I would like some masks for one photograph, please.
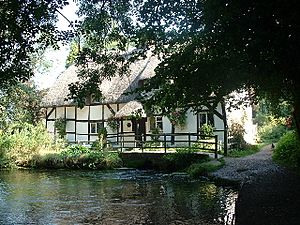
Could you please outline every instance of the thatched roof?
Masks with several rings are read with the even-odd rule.
[[[141,103],[137,101],[134,100],[127,103],[116,113],[114,117],[117,118],[121,118],[128,117],[140,112],[141,114],[141,116],[145,117],[146,114],[145,113],[143,109],[143,107]]]
[[[156,57],[152,56],[142,60],[140,60],[130,66],[131,73],[127,76],[117,76],[110,79],[105,79],[100,85],[100,89],[102,92],[104,98],[103,103],[125,103],[131,101],[135,99],[135,95],[127,95],[123,94],[133,90],[138,87],[138,81],[153,77],[155,75],[154,68],[158,65],[159,61]],[[77,67],[73,65],[61,73],[54,84],[49,90],[46,95],[43,99],[43,106],[46,107],[58,106],[75,105],[73,101],[71,100],[66,101],[67,97],[69,93],[68,85],[77,81],[79,81],[77,74]]]

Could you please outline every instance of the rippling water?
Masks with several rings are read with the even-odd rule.
[[[216,224],[234,224],[234,211],[237,192],[231,188],[221,187],[209,182],[194,181],[183,177],[176,177],[151,171],[121,170],[104,172],[100,171],[68,171],[64,170],[48,171],[16,170],[18,171],[0,171],[0,224],[108,224],[119,225],[130,224],[201,224],[205,225]]]

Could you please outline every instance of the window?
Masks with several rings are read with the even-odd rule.
[[[103,122],[98,122],[96,123],[90,123],[90,133],[93,134],[98,134],[101,128],[105,127],[104,126]]]
[[[156,119],[155,127],[161,129],[159,130],[163,130],[163,121],[161,116],[157,116]]]
[[[200,127],[205,124],[209,124],[213,126],[213,128],[215,124],[214,123],[214,114],[209,112],[201,112],[199,115],[199,123]]]

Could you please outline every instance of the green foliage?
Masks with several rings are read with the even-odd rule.
[[[67,122],[65,118],[59,118],[55,120],[54,126],[58,133],[60,138],[63,139],[65,137],[66,133],[66,124]]]
[[[160,136],[158,135],[162,133],[162,132],[160,128],[156,127],[155,127],[150,130],[150,131],[152,135],[151,138],[152,141],[156,143],[159,142]]]
[[[168,161],[166,162],[171,165],[172,169],[171,167],[170,170],[182,170],[186,168],[193,163],[199,160],[195,156],[195,149],[191,148],[178,148],[180,149],[176,149],[176,153],[170,154],[164,156],[164,159]]]
[[[286,102],[284,102],[276,106],[273,106],[272,103],[266,100],[261,100],[259,103],[257,113],[255,120],[258,125],[258,139],[260,142],[269,143],[277,142],[288,130],[295,128],[295,124],[290,121],[291,117],[291,105]],[[276,112],[273,110],[276,109]]]
[[[237,146],[237,148],[244,148],[244,147],[246,143],[244,139],[245,130],[243,125],[237,122],[232,122],[229,129],[229,134],[232,138],[232,143],[236,144]]]
[[[22,1],[1,1],[0,14],[1,21],[0,26],[1,33],[0,36],[1,41],[0,44],[0,89],[8,87],[22,81],[28,80],[33,74],[33,68],[30,56],[40,49],[50,45],[58,47],[56,43],[58,39],[62,39],[63,35],[59,35],[59,32],[55,33],[55,23],[57,18],[57,14],[56,10],[61,9],[64,5],[68,4],[68,0],[59,0],[33,1],[26,0]]]
[[[239,157],[243,157],[257,153],[259,150],[259,146],[257,145],[253,145],[248,144],[244,145],[242,149],[238,148],[232,149],[228,152],[228,157],[234,157],[238,158]]]
[[[78,57],[79,53],[79,47],[78,42],[74,41],[72,41],[70,45],[70,51],[68,57],[67,55],[66,63],[65,67],[67,68],[76,62],[76,58]]]
[[[187,116],[186,115],[186,111],[184,110],[176,110],[172,112],[167,115],[169,119],[172,124],[172,125],[177,126],[181,126],[179,127],[184,128],[185,124],[186,124],[186,120]]]
[[[1,162],[0,167],[13,167],[17,165],[28,166],[33,158],[37,155],[47,152],[53,152],[58,151],[63,148],[63,143],[53,143],[53,139],[46,130],[43,124],[39,124],[35,126],[25,123],[19,124],[13,124],[4,132],[0,132],[0,160]]]
[[[214,127],[212,125],[208,124],[203,124],[200,129],[200,133],[201,135],[212,136],[214,135]]]
[[[104,127],[100,129],[98,133],[98,142],[97,140],[96,145],[95,147],[99,149],[100,150],[102,150],[107,147],[107,129]]]
[[[29,83],[18,83],[8,88],[4,91],[0,91],[0,129],[6,129],[10,124],[15,123],[20,123],[24,122],[25,123],[36,124],[40,120],[41,114],[40,105],[42,97],[42,93],[37,90],[35,86]]]
[[[259,138],[261,142],[271,143],[272,142],[277,142],[288,130],[288,128],[286,124],[286,118],[284,117],[279,117],[277,118],[272,115],[268,114],[266,114],[264,120],[264,121],[259,128],[258,131]]]
[[[110,127],[113,131],[117,131],[119,126],[119,121],[115,118],[111,117],[107,119],[107,126]]]
[[[217,160],[219,161],[214,161],[200,162],[194,163],[187,168],[187,170],[188,174],[192,177],[197,178],[200,176],[206,175],[211,172],[213,172],[219,169],[224,166],[225,162],[224,160]]]
[[[273,158],[279,162],[287,166],[299,169],[300,167],[300,142],[299,137],[295,131],[291,131],[287,133],[279,140],[277,144],[273,154]]]
[[[82,155],[83,154],[90,153],[91,151],[88,147],[81,145],[71,145],[70,147],[69,145],[67,149],[62,151],[60,154],[61,156],[66,157],[78,157]]]
[[[70,146],[59,154],[61,159],[61,160],[57,166],[59,166],[71,168],[78,168],[82,169],[86,168],[93,169],[110,169],[122,166],[122,162],[118,154],[119,153],[113,153],[94,150],[80,145],[73,145],[71,146]],[[51,161],[55,160],[55,158]]]

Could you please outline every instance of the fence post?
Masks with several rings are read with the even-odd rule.
[[[219,136],[215,135],[215,159],[219,158],[218,157],[218,137]]]
[[[191,133],[189,131],[188,138],[188,146],[191,147]]]
[[[167,151],[166,146],[167,148],[166,143],[166,134],[164,132],[164,150],[166,154]]]
[[[144,139],[143,134],[141,134],[141,139],[140,137],[141,141],[140,143],[141,147],[142,153],[144,152],[143,147],[143,137]]]

